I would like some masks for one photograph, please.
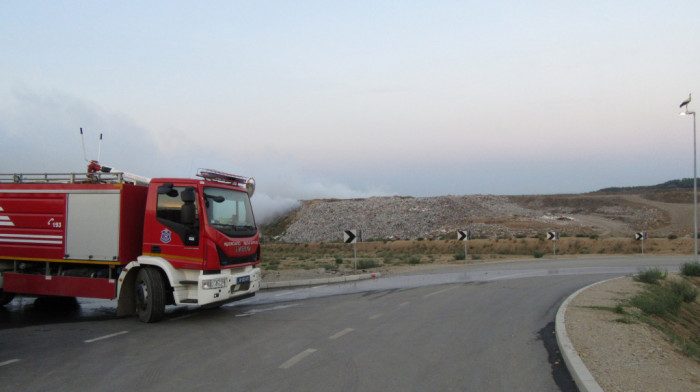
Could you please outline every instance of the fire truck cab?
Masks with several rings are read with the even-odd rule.
[[[162,178],[144,182],[128,180],[121,173],[53,174],[30,175],[24,174],[0,175],[0,304],[9,303],[15,294],[117,299],[118,316],[137,314],[143,322],[159,321],[164,315],[166,305],[195,305],[211,307],[253,296],[259,289],[261,277],[259,235],[250,202],[255,187],[252,179],[201,168],[196,179]]]

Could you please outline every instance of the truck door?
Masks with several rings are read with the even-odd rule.
[[[193,186],[174,186],[170,184],[162,184],[157,191],[157,199],[155,213],[155,221],[150,230],[145,236],[146,250],[155,256],[159,256],[167,259],[177,268],[201,269],[203,265],[203,248],[200,244],[201,231],[200,217],[197,192]]]

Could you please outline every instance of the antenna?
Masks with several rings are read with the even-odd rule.
[[[99,181],[99,173],[117,173],[121,174],[123,178],[132,183],[141,185],[150,183],[151,179],[150,178],[141,176],[116,169],[115,168],[102,165],[99,162],[101,155],[101,146],[104,134],[100,133],[98,155],[96,160],[89,160],[86,153],[83,130],[81,126],[80,132],[84,158],[88,163],[87,173],[88,179]]]
[[[86,151],[83,132],[82,127],[80,129],[81,139],[83,150],[84,158],[87,163],[88,161],[88,173],[95,173],[101,171],[101,167],[99,164],[99,152],[98,155],[98,160],[89,160],[87,156]],[[101,146],[102,134],[100,134],[100,149],[101,151]]]
[[[100,136],[98,148],[98,154],[97,159],[98,163],[100,161],[101,153],[101,147],[103,135],[104,134],[100,133]]]
[[[86,152],[84,138],[82,127],[81,126],[80,131],[81,139],[83,151],[84,159],[87,162],[89,162],[87,157]]]

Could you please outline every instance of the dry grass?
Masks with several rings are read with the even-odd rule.
[[[411,241],[378,241],[358,243],[357,248],[358,259],[372,260],[376,266],[389,265],[427,264],[464,263],[464,242],[453,240],[415,240]],[[308,269],[321,268],[332,269],[349,267],[354,259],[353,245],[341,243],[327,243],[293,244],[274,243],[263,245],[263,269]],[[476,239],[468,242],[468,258],[466,262],[495,260],[509,258],[535,257],[536,253],[550,258],[553,254],[553,242],[538,238],[515,238],[513,239]],[[572,237],[559,239],[556,243],[557,255],[628,255],[641,253],[641,243],[632,239],[620,238],[606,238],[596,239]],[[693,250],[693,241],[689,238],[670,239],[661,238],[646,240],[644,244],[645,254],[691,254]]]
[[[637,320],[646,323],[662,331],[670,342],[676,346],[680,352],[700,362],[700,337],[698,333],[700,329],[700,303],[696,301],[700,287],[700,277],[683,277],[674,275],[673,279],[668,281],[660,281],[645,286],[645,290],[618,306],[622,309],[619,313],[625,314],[624,322],[630,322]],[[641,312],[632,310],[631,308],[638,308]]]

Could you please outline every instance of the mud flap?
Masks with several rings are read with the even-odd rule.
[[[120,292],[118,293],[117,312],[117,317],[133,316],[136,312],[135,294],[134,287],[138,268],[130,269],[122,282]]]

